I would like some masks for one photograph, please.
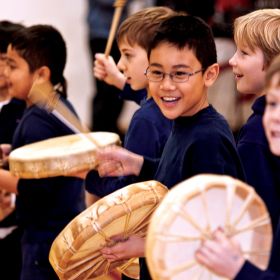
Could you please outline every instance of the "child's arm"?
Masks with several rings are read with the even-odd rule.
[[[133,153],[121,147],[115,146],[110,146],[105,148],[97,150],[96,155],[97,162],[99,163],[97,168],[98,172],[101,177],[116,176],[121,176],[134,175],[139,176],[144,160],[143,156]]]
[[[145,239],[136,235],[132,235],[125,241],[121,241],[119,242],[115,245],[111,247],[104,247],[104,248],[100,250],[104,258],[111,262],[120,260],[124,260],[136,257],[144,257],[145,249]]]
[[[220,228],[213,234],[213,240],[206,240],[202,245],[197,251],[195,256],[197,261],[201,264],[205,266],[210,270],[216,274],[220,276],[232,279],[236,276],[244,264],[245,260],[240,249],[239,245],[232,240],[226,237],[224,233]]]
[[[105,81],[106,83],[114,86],[120,89],[121,91],[124,87],[126,82],[126,78],[119,70],[115,62],[111,56],[107,57],[106,59],[105,54],[99,53],[95,54],[95,58],[93,70],[94,75],[97,79]]]

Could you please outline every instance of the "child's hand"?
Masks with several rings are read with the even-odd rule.
[[[145,247],[145,239],[136,235],[132,235],[125,241],[120,241],[116,238],[117,243],[111,247],[104,247],[101,251],[103,257],[109,261],[112,262],[120,260],[124,260],[136,257],[144,257]]]
[[[8,157],[11,151],[11,145],[9,144],[1,144],[0,147],[0,163],[2,168],[8,166]]]
[[[114,86],[122,90],[124,87],[126,81],[126,77],[121,73],[117,67],[115,62],[111,56],[107,57],[106,59],[105,54],[99,53],[95,54],[95,58],[93,70],[94,75],[97,79],[105,81],[106,83]]]
[[[117,146],[111,146],[96,150],[96,159],[98,163],[97,169],[100,177],[119,176],[135,175],[138,176],[141,170],[144,160],[143,156],[133,153],[121,147]]]
[[[240,248],[239,244],[237,244],[232,240],[226,237],[224,233],[220,228],[214,232],[213,236],[213,240],[206,240],[197,251],[195,256],[197,261],[201,264],[205,266],[210,270],[216,274],[220,276],[232,279],[237,275],[243,265],[245,261]]]

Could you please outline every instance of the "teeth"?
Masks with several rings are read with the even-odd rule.
[[[168,102],[172,101],[176,101],[178,99],[175,97],[165,97],[161,98],[165,101],[169,101]]]

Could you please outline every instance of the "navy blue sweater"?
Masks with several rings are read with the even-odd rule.
[[[141,106],[134,114],[132,118],[127,132],[125,136],[124,147],[128,150],[138,154],[152,158],[157,161],[160,159],[163,149],[171,130],[172,122],[164,117],[156,104],[152,98],[143,101],[143,91],[141,91],[137,102],[142,99]],[[101,197],[105,196],[123,187],[136,182],[140,179],[136,176],[132,176],[112,177],[100,178],[97,171],[92,170],[88,174],[86,180],[86,188],[89,192]]]
[[[18,197],[16,203],[16,209],[19,220],[23,226],[25,231],[25,237],[27,241],[40,242],[41,239],[51,240],[77,215],[85,208],[83,181],[78,178],[62,176],[58,177],[39,179],[20,179],[18,183]],[[24,145],[51,138],[66,135],[73,134],[73,132],[55,117],[51,114],[35,106],[31,106],[26,110],[20,123],[15,132],[13,140],[13,149],[20,147]],[[66,100],[62,99],[69,107],[73,110],[70,104]]]
[[[271,216],[273,229],[276,229],[280,212],[280,158],[271,153],[268,142],[266,138],[262,122],[265,106],[265,96],[261,96],[255,101],[252,107],[253,113],[249,118],[245,125],[242,128],[238,137],[237,144],[237,148],[243,164],[246,177],[248,184],[254,187],[256,191],[265,202]]]
[[[190,117],[181,117],[175,120],[172,132],[167,142],[154,179],[159,181],[169,188],[171,188],[178,183],[195,175],[205,173],[209,173],[227,175],[237,178],[244,181],[244,173],[240,159],[238,155],[234,139],[231,131],[225,119],[211,106],[210,106]],[[156,167],[156,163],[145,157],[143,168],[140,175],[144,179],[151,175],[150,170]],[[144,259],[140,259],[141,267],[141,279],[146,280],[151,279],[145,263]]]
[[[248,261],[245,262],[245,263],[237,275],[234,279],[235,280],[280,280],[280,267],[279,263],[280,257],[280,218],[279,220],[278,226],[277,228],[273,242],[272,253],[271,251],[271,256],[268,268],[266,271],[264,271],[258,268]]]
[[[262,123],[262,119],[265,107],[265,96],[261,96],[255,101],[252,107],[253,113],[241,130],[238,140],[238,148],[249,184],[253,186],[265,202],[272,219],[272,223],[274,232],[273,246],[269,266],[266,271],[262,271],[247,261],[241,269],[235,280],[276,280],[280,279],[280,267],[279,263],[280,257],[280,212],[280,197],[279,193],[280,179],[280,158],[273,155],[270,151]]]

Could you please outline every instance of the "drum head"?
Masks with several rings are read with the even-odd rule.
[[[117,267],[126,274],[131,277],[139,276],[135,275],[139,269],[136,269],[134,260],[114,262],[110,263],[101,256],[100,249],[112,243],[112,237],[116,236],[120,236],[125,239],[133,234],[137,234],[141,236],[146,236],[147,227],[152,214],[168,190],[165,186],[156,181],[148,181],[130,185],[119,190],[99,200],[71,221],[57,237],[53,243],[50,251],[49,260],[60,279],[71,280],[91,279],[109,272],[113,269]]]
[[[58,137],[49,139],[26,145],[12,151],[9,157],[9,165],[11,173],[20,178],[41,178],[59,176],[66,176],[72,173],[94,169],[97,164],[95,158],[95,152],[97,147],[103,147],[115,144],[120,144],[120,139],[117,134],[108,132],[93,132],[91,133],[82,133]]]
[[[269,260],[272,238],[272,231],[268,212],[263,202],[255,192],[253,188],[240,181],[227,176],[211,175],[198,175],[177,185],[166,195],[161,204],[156,210],[153,215],[148,230],[146,245],[146,253],[148,266],[153,279],[168,280],[205,279],[222,279],[208,271],[208,270],[196,263],[194,255],[196,250],[200,247],[201,241],[211,238],[212,233],[219,227],[224,228],[226,234],[233,237],[240,243],[244,256],[261,269],[266,269]]]

